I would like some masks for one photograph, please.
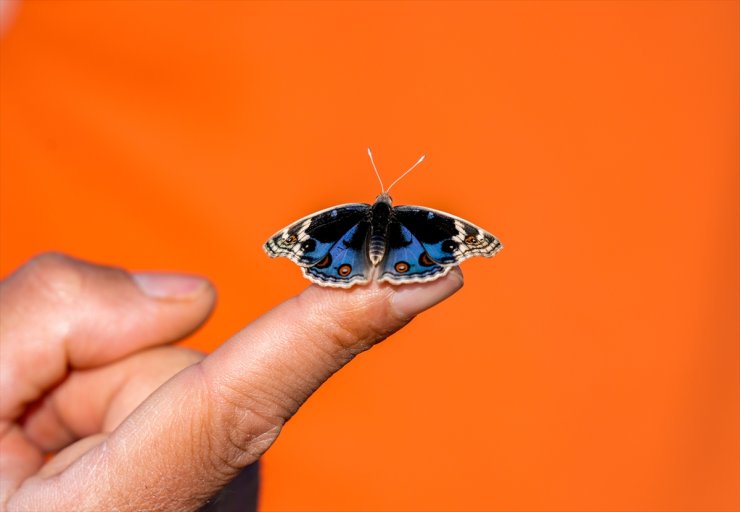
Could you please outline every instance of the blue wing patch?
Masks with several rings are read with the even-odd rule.
[[[394,209],[395,216],[420,242],[432,260],[442,265],[455,265],[473,256],[492,257],[504,247],[493,235],[465,220],[447,213],[423,207],[413,206],[399,206]]]
[[[271,257],[285,256],[302,267],[309,267],[322,261],[336,242],[353,227],[369,215],[370,205],[362,203],[352,203],[337,206],[320,211],[296,221],[271,237],[263,246],[266,253]]]

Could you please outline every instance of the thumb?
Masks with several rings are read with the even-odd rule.
[[[63,510],[66,505],[80,506],[80,498],[89,509],[123,509],[194,510],[238,474],[240,469],[257,460],[276,439],[283,425],[306,399],[330,376],[355,356],[404,326],[417,314],[451,295],[462,286],[462,274],[456,268],[446,276],[431,283],[400,286],[375,285],[349,290],[328,289],[313,286],[254,321],[199,364],[187,368],[155,392],[104,441],[53,478],[26,483],[25,489],[43,490],[44,496],[53,496],[55,509]]]

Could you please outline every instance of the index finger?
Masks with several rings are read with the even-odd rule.
[[[30,478],[13,498],[12,503],[21,509],[28,504],[49,503],[61,510],[80,503],[81,496],[89,509],[122,509],[194,510],[266,451],[278,435],[283,425],[310,394],[335,372],[355,356],[404,326],[415,315],[451,295],[462,286],[462,275],[456,270],[432,283],[399,286],[375,285],[349,290],[326,289],[313,286],[257,319],[199,364],[187,368],[156,391],[106,439],[53,477]]]

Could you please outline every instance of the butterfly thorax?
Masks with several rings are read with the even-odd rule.
[[[376,198],[371,210],[371,224],[368,236],[368,255],[372,264],[376,266],[380,263],[384,256],[386,251],[387,234],[389,223],[393,214],[392,209],[392,199],[387,193],[383,193]]]

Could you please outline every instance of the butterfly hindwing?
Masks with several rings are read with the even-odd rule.
[[[372,266],[367,258],[366,241],[370,224],[367,220],[363,220],[353,226],[332,246],[323,259],[311,266],[302,268],[304,275],[310,280],[323,286],[342,287],[348,287],[367,282],[372,274]]]
[[[462,261],[473,256],[491,257],[503,248],[499,240],[488,232],[463,219],[444,212],[423,207],[413,206],[399,206],[394,208],[395,219],[402,224],[424,248],[430,260],[444,266],[457,265]]]
[[[320,211],[296,221],[271,237],[264,245],[265,252],[271,257],[283,256],[290,259],[302,267],[309,267],[315,265],[324,259],[335,244],[341,239],[356,225],[368,216],[370,209],[370,205],[363,203],[353,203],[340,205]]]
[[[407,227],[396,221],[392,221],[388,227],[387,237],[386,254],[380,266],[379,281],[386,281],[396,284],[412,282],[423,282],[436,279],[447,273],[451,267],[441,265],[430,258],[425,248]]]

